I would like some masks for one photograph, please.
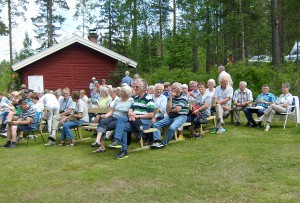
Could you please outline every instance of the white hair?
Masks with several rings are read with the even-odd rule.
[[[131,97],[132,93],[132,91],[131,87],[127,86],[122,86],[121,89],[121,91],[124,91],[128,97]]]
[[[171,85],[174,87],[180,89],[181,93],[182,91],[182,84],[178,82],[175,82]]]
[[[216,83],[214,79],[210,79],[209,78],[208,83],[212,83],[215,88],[216,84]]]
[[[160,83],[159,83],[155,84],[155,85],[154,89],[158,88],[160,85],[162,89],[164,89],[164,85]]]
[[[127,76],[129,76],[130,72],[129,74],[129,71],[126,71],[125,74]]]
[[[247,82],[243,81],[242,80],[239,84],[241,85],[242,83],[246,88],[247,86]]]

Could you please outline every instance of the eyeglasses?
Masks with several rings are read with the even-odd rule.
[[[134,86],[134,89],[138,89],[140,87],[138,86]]]

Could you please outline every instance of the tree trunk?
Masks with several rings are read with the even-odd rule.
[[[279,28],[279,24],[278,11],[278,7],[277,0],[272,0],[271,3],[271,10],[272,22],[271,20],[272,26],[272,55],[273,59],[272,60],[273,64],[276,68],[280,68],[282,64],[281,65],[280,54],[280,47]]]
[[[160,56],[162,61],[163,57],[163,38],[162,29],[163,31],[162,26],[163,26],[162,23],[163,19],[162,21],[162,9],[161,0],[159,0],[159,32],[160,48]]]
[[[173,0],[173,38],[176,34],[176,0]]]
[[[191,4],[191,33],[192,51],[193,68],[193,72],[196,73],[198,70],[198,49],[197,32],[195,8],[195,2],[194,0]]]
[[[133,55],[133,60],[137,60],[137,54],[136,54],[138,50],[137,49],[137,23],[138,19],[137,6],[137,0],[134,0],[133,3],[133,32],[132,39]]]
[[[12,26],[11,11],[11,0],[9,0],[7,1],[8,5],[8,15],[9,27],[8,31],[9,37],[9,44],[10,60],[11,65],[13,62],[13,55],[12,51],[13,53],[12,46]]]
[[[206,41],[206,73],[209,74],[210,72],[210,59],[211,61],[210,52],[210,40],[211,30],[210,13],[210,9],[208,1],[206,1],[206,36],[207,34]]]
[[[49,40],[48,44],[49,42],[48,47],[54,46],[53,45],[53,18],[52,7],[53,3],[52,5],[52,0],[49,0],[48,8],[49,18],[49,29],[48,27],[49,31],[48,36],[49,36]]]

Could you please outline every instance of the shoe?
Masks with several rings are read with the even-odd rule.
[[[263,116],[259,117],[258,122],[263,122],[264,120],[265,115],[261,115]]]
[[[196,137],[196,134],[191,134],[190,137],[192,139]]]
[[[8,148],[10,145],[10,143],[7,143],[3,145],[0,147],[4,147]]]
[[[266,125],[264,131],[269,131],[270,127],[270,125]]]
[[[24,139],[23,137],[19,137],[18,135],[17,140],[19,140],[20,141]]]
[[[49,141],[49,142],[44,145],[47,146],[54,146],[55,144],[55,142],[51,141]]]
[[[224,123],[223,119],[220,119],[220,125],[223,126],[225,125],[225,121]]]
[[[252,123],[248,122],[247,121],[246,127],[250,127],[251,125],[250,124]]]
[[[31,139],[36,139],[38,137],[34,135],[28,135],[28,138]]]
[[[205,135],[198,133],[200,134],[196,134],[195,138],[203,138],[204,136]]]
[[[10,144],[7,148],[11,149],[16,148],[16,144]]]
[[[56,142],[56,140],[53,136],[49,135],[48,138],[50,140],[54,142]]]
[[[76,142],[73,142],[67,145],[65,146],[71,147],[76,146]]]
[[[241,123],[238,121],[235,123],[235,126],[240,126]],[[221,125],[222,125],[222,124],[221,123]]]
[[[186,139],[182,136],[184,135],[179,135],[177,138],[177,140],[184,140]]]
[[[256,128],[258,128],[258,129],[262,127],[261,124],[257,124]]]
[[[0,133],[0,137],[5,138],[7,138],[7,133]]]
[[[218,128],[217,132],[215,133],[220,134],[222,133],[222,128]]]
[[[118,140],[113,141],[110,145],[107,146],[110,148],[114,148],[118,149],[122,148],[122,147]]]
[[[105,152],[105,149],[101,149],[99,148],[96,150],[92,152],[95,153],[101,153]]]
[[[115,159],[121,159],[129,157],[128,156],[128,152],[127,151],[123,151],[123,150],[119,152],[115,157]]]
[[[251,126],[251,128],[256,127],[257,127],[257,124],[251,124],[250,128]]]
[[[154,143],[151,145],[150,146],[151,149],[160,149],[164,148],[165,145],[160,142],[155,142],[157,143]]]
[[[91,147],[100,147],[101,145],[99,143],[95,142],[91,144]]]

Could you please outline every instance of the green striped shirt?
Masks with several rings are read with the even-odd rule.
[[[172,101],[172,109],[178,107],[176,106],[181,106],[182,108],[178,113],[178,114],[183,115],[187,115],[189,111],[188,106],[188,100],[186,95],[182,92],[181,93],[179,96],[173,96]]]
[[[154,112],[154,103],[153,98],[149,95],[145,93],[142,98],[139,98],[139,97],[137,94],[134,98],[134,100],[131,106],[131,108],[135,114],[140,115],[144,115],[151,112]]]

